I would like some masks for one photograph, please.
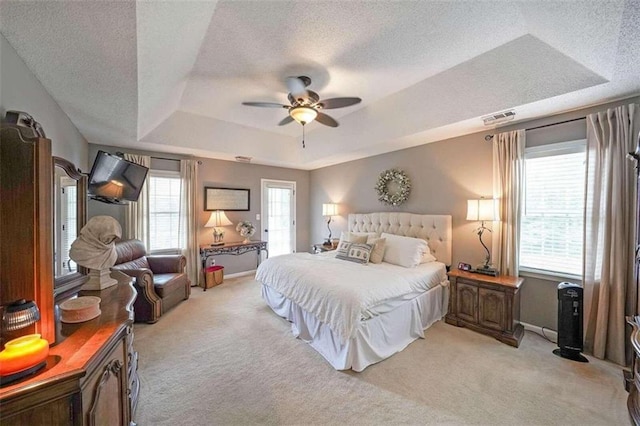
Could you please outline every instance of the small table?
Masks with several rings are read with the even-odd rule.
[[[452,269],[448,274],[451,280],[451,288],[448,312],[444,321],[455,326],[465,327],[484,334],[489,335],[511,346],[518,347],[524,334],[524,327],[519,323],[520,313],[520,295],[519,290],[524,280],[523,278],[503,275],[496,277]]]
[[[200,252],[203,270],[206,268],[206,264],[209,257],[217,255],[241,255],[248,252],[256,251],[257,255],[257,263],[256,267],[260,265],[261,259],[261,252],[264,250],[268,259],[268,250],[266,241],[250,241],[248,242],[232,242],[214,246],[208,245],[200,246]]]

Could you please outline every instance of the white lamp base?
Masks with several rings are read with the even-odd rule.
[[[110,287],[117,284],[118,281],[110,277],[110,269],[107,268],[102,270],[90,269],[89,272],[89,278],[88,282],[84,285],[82,287],[83,290],[102,290]]]

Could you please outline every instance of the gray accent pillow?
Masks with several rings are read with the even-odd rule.
[[[355,243],[343,242],[341,241],[338,246],[335,257],[339,259],[344,260],[351,261],[356,263],[367,264],[369,261],[371,253],[373,246],[368,244],[362,243]]]

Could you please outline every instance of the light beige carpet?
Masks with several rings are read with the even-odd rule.
[[[398,354],[359,373],[336,371],[308,345],[292,336],[289,323],[275,315],[261,299],[259,285],[250,277],[227,279],[224,284],[204,292],[199,288],[194,288],[190,299],[174,308],[153,325],[135,324],[135,345],[140,357],[141,392],[136,418],[139,425],[295,424],[399,424],[628,425],[621,367],[591,358],[588,364],[569,361],[551,354],[555,346],[534,333],[526,332],[519,350],[486,336],[439,322],[426,331],[425,339],[420,339]]]

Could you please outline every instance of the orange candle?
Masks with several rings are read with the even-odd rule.
[[[0,352],[0,376],[5,376],[19,372],[35,366],[47,359],[49,351],[49,343],[44,339],[42,339],[40,334],[30,334],[11,340],[5,344],[5,349]]]

